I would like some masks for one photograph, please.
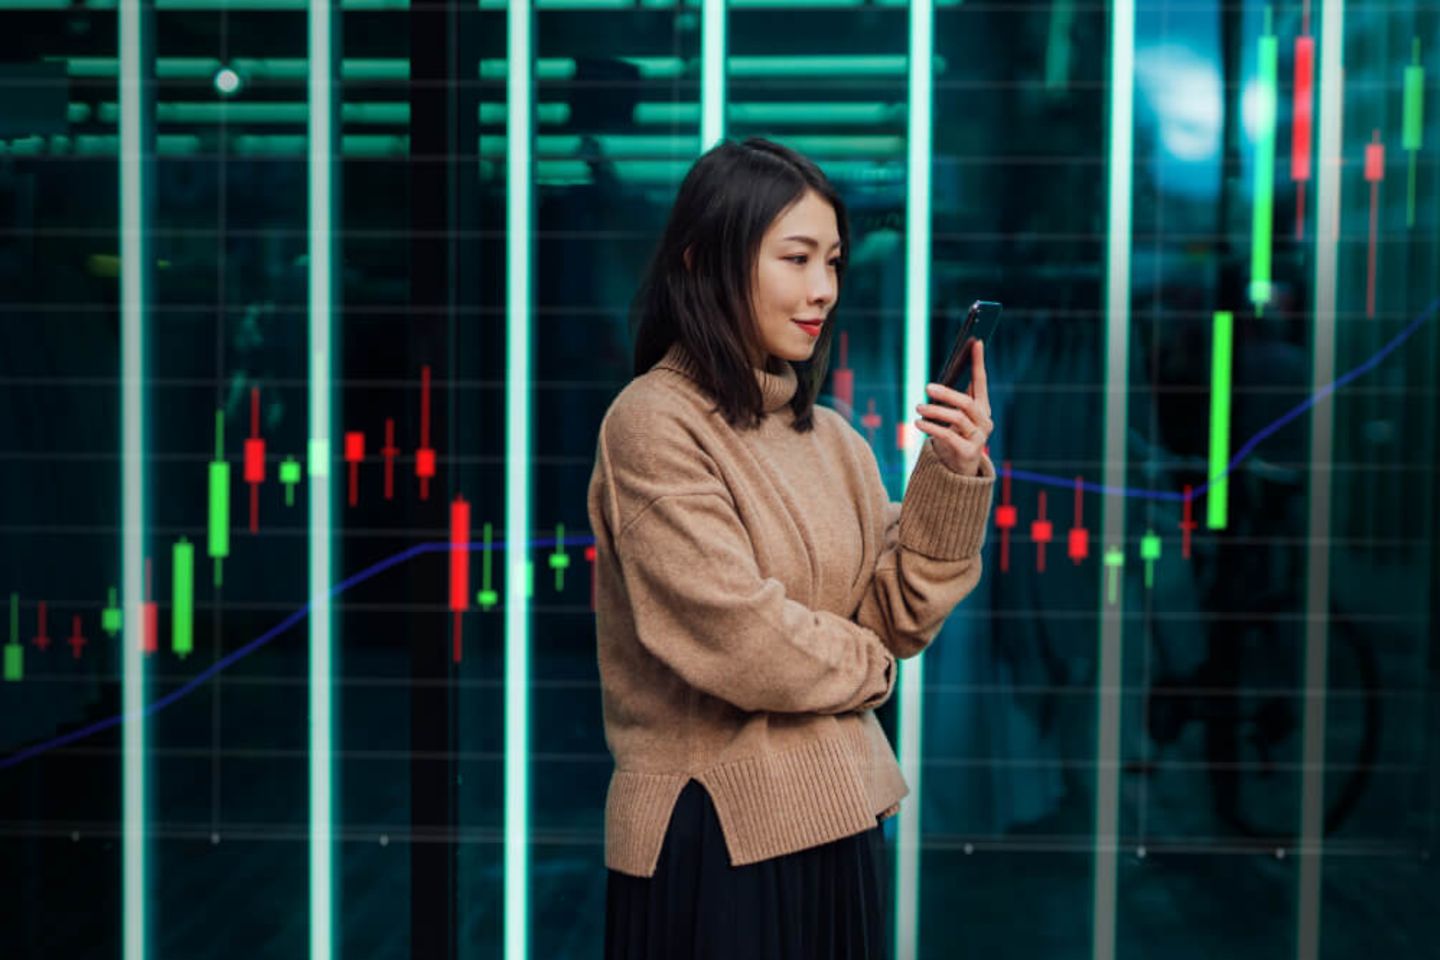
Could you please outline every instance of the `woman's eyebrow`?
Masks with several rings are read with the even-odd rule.
[[[818,241],[811,237],[802,235],[792,235],[782,238],[788,241],[797,241],[810,247],[814,248],[819,246]],[[838,240],[831,245],[831,251],[841,246],[841,244]]]

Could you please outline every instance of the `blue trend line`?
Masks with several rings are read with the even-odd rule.
[[[1299,404],[1259,431],[1234,454],[1221,474],[1208,480],[1189,495],[1192,499],[1202,496],[1221,480],[1228,477],[1257,446],[1340,388],[1371,371],[1386,357],[1412,336],[1440,307],[1440,299],[1436,299],[1369,359],[1319,390],[1315,395]],[[1114,487],[1092,482],[1081,482],[1081,488],[1088,492],[1139,499],[1173,501],[1184,501],[1187,495],[1182,492],[1125,487]],[[1012,477],[1042,485],[1074,490],[1075,479],[1013,469],[1009,472]]]
[[[1369,372],[1410,337],[1440,306],[1438,298],[1366,362],[1338,378],[1258,432],[1232,457],[1221,477],[1213,478],[1190,495],[1196,498],[1209,490],[1215,482],[1228,475],[1263,441],[1313,407],[1336,390]],[[308,602],[275,626],[240,648],[220,659],[175,690],[146,706],[140,714],[148,717],[181,699],[224,669],[280,636],[309,615],[312,604]],[[370,566],[333,586],[328,594],[333,597],[391,568],[422,554],[452,550],[450,541],[434,541],[418,544]],[[30,747],[0,760],[0,770],[5,770],[36,756],[114,727],[126,719],[126,715],[120,714]],[[1083,489],[1090,492],[1144,499],[1183,501],[1186,494],[1137,488],[1115,488],[1093,483],[1082,483]],[[1011,476],[1044,485],[1073,489],[1075,480],[1027,471],[1011,470]],[[578,536],[564,539],[564,544],[577,546],[594,544],[594,537]],[[530,548],[556,545],[562,541],[551,538],[531,542]],[[484,550],[486,544],[471,541],[468,550]],[[492,548],[508,549],[508,544],[492,544]]]
[[[307,617],[314,601],[307,603],[273,627],[242,647],[220,659],[180,687],[145,707],[140,715],[150,716],[184,697],[219,672],[273,640]],[[0,761],[0,770],[6,769],[34,756],[90,736],[115,726],[127,719],[125,714],[120,714],[41,743],[14,754]],[[328,594],[333,598],[344,591],[420,554],[449,549],[451,544],[441,541],[418,544],[371,566],[332,587]]]

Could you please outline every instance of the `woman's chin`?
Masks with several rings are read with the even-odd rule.
[[[776,351],[774,355],[786,360],[796,362],[809,361],[815,354],[815,341],[811,341],[810,345],[797,347],[787,346],[784,350]]]

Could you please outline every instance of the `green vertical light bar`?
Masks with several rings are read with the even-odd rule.
[[[193,608],[194,546],[183,537],[172,546],[172,651],[183,659],[193,651]]]
[[[122,739],[122,948],[124,960],[146,960],[148,941],[147,723],[145,715],[146,671],[142,648],[143,628],[146,468],[143,460],[146,437],[144,392],[146,331],[152,255],[148,231],[150,216],[150,157],[154,156],[153,93],[149,81],[154,76],[153,7],[144,0],[120,0],[117,5],[119,122],[121,393],[120,402],[123,620],[121,650],[123,728]]]
[[[1277,87],[1278,39],[1273,32],[1273,11],[1267,7],[1265,15],[1265,33],[1259,38],[1257,91],[1256,148],[1254,171],[1252,220],[1252,266],[1249,296],[1258,313],[1270,302],[1272,290],[1271,274]]]
[[[309,570],[308,579],[310,642],[308,670],[309,723],[308,735],[310,960],[330,960],[334,951],[333,804],[333,674],[332,559],[330,545],[334,485],[331,481],[333,312],[335,301],[335,249],[337,226],[334,204],[337,157],[339,153],[338,107],[339,65],[337,9],[331,0],[308,0],[308,238],[309,242],[308,313],[309,382],[308,387],[309,451],[312,478],[308,507]]]
[[[1209,462],[1207,504],[1207,529],[1220,531],[1226,527],[1228,514],[1228,480],[1226,474],[1230,452],[1231,394],[1233,354],[1233,315],[1228,311],[1216,311],[1213,318]]]
[[[209,465],[209,497],[207,553],[214,561],[214,582],[217,587],[222,584],[222,562],[229,554],[229,514],[230,468],[224,457],[224,432],[223,411],[216,410],[216,445],[215,458]]]
[[[507,371],[505,632],[507,654],[505,663],[504,826],[504,957],[508,960],[528,960],[529,823],[529,658],[530,636],[527,567],[530,524],[531,386],[532,237],[532,148],[534,133],[534,87],[533,12],[530,0],[510,0],[507,15],[508,44],[507,155]]]
[[[1409,155],[1407,210],[1407,227],[1414,227],[1416,192],[1417,156],[1422,144],[1422,133],[1424,73],[1421,61],[1420,38],[1415,36],[1412,43],[1412,63],[1405,68],[1404,76],[1402,147]]]
[[[1321,0],[1319,48],[1316,224],[1312,390],[1320,398],[1310,414],[1306,572],[1306,603],[1300,785],[1296,954],[1298,960],[1320,960],[1321,882],[1324,836],[1324,803],[1329,599],[1329,560],[1334,406],[1326,387],[1334,380],[1338,285],[1338,242],[1341,223],[1344,15],[1344,0]]]
[[[924,397],[930,366],[929,350],[934,12],[933,0],[912,0],[909,4],[906,241],[905,252],[905,353],[903,363],[904,397]],[[922,791],[922,724],[924,656],[901,661],[898,679],[898,759],[912,793],[898,814],[896,863],[894,953],[898,958],[919,956],[920,859]],[[904,484],[908,484],[926,435],[907,427],[904,446]]]
[[[727,39],[726,0],[702,0],[701,150],[706,152],[724,137],[726,129],[726,94],[725,81],[728,46]]]
[[[1128,424],[1132,202],[1135,0],[1115,0],[1111,8],[1111,60],[1109,68],[1107,225],[1106,229],[1105,352],[1105,411],[1103,423],[1103,483],[1108,490],[1124,489],[1126,482],[1126,443]],[[1104,545],[1104,569],[1099,586],[1100,604],[1099,665],[1096,694],[1097,726],[1093,862],[1092,951],[1093,960],[1113,960],[1116,952],[1116,908],[1119,829],[1123,640],[1125,596],[1124,559],[1126,499],[1105,495],[1101,500],[1100,536]]]

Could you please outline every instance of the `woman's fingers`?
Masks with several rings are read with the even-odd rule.
[[[982,404],[981,400],[966,393],[938,384],[932,384],[927,385],[927,392],[933,399],[949,406],[969,411],[974,418],[980,422],[988,423],[991,411],[988,405],[988,400]],[[991,430],[993,424],[985,428]]]
[[[974,401],[967,397],[969,410],[937,404],[919,404],[916,409],[921,416],[950,425],[961,435],[968,437],[977,432],[987,436],[993,431],[993,422],[974,408]]]
[[[990,408],[988,393],[988,378],[984,363],[984,341],[977,341],[972,355],[973,372],[972,379],[972,386],[974,393],[974,399],[981,405],[981,409],[988,415]]]
[[[944,426],[939,426],[922,420],[917,423],[918,429],[930,435],[933,442],[943,449],[937,449],[945,463],[953,469],[960,469],[963,464],[972,464],[978,461],[984,452],[984,444],[977,433],[977,441],[965,440],[958,431]]]
[[[973,380],[965,393],[937,383],[927,384],[926,393],[936,402],[916,405],[917,412],[923,417],[916,424],[921,431],[931,436],[943,461],[951,468],[970,476],[984,454],[985,447],[994,428],[988,395],[988,381],[983,362],[983,343],[977,342],[972,357]]]

